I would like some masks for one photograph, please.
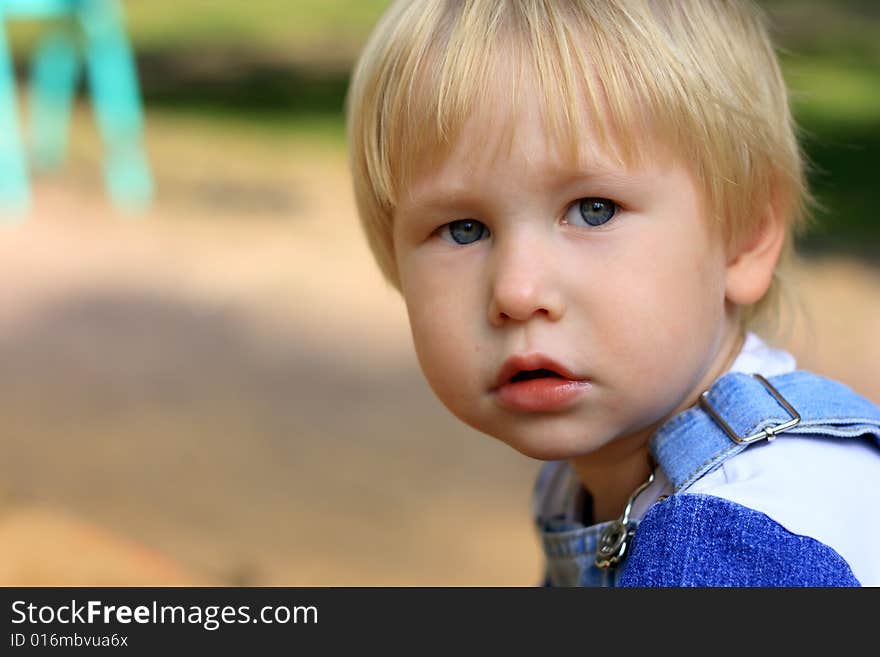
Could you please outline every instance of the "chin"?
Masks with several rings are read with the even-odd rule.
[[[500,440],[525,456],[542,461],[564,460],[588,454],[600,448],[604,442],[592,440],[585,433],[582,427],[575,431],[568,432],[551,429],[509,432],[486,432],[490,435]]]

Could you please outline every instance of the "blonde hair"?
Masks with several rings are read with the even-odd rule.
[[[638,145],[648,132],[689,166],[703,192],[707,209],[729,247],[755,233],[769,203],[786,222],[786,242],[770,290],[757,304],[741,310],[743,325],[754,326],[776,314],[795,232],[805,224],[809,195],[785,86],[762,12],[747,0],[397,0],[383,15],[368,41],[355,68],[347,100],[349,156],[358,211],[371,249],[387,281],[400,289],[392,242],[393,214],[415,165],[426,157],[444,157],[456,141],[467,121],[484,109],[486,92],[504,71],[509,105],[516,109],[519,80],[530,73],[545,111],[541,117],[560,151],[576,159],[588,125],[624,164],[635,164],[645,155]]]

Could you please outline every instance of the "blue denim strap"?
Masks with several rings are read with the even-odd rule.
[[[780,435],[799,434],[845,437],[871,435],[880,443],[880,408],[842,384],[806,371],[794,371],[767,379],[802,417],[798,424]],[[651,453],[670,481],[675,492],[680,492],[704,475],[718,467],[726,460],[744,450],[749,445],[736,443],[720,425],[699,404],[674,417],[656,432],[650,442]],[[745,437],[790,420],[791,416],[760,381],[753,376],[732,371],[719,378],[710,388],[706,400],[738,436]]]

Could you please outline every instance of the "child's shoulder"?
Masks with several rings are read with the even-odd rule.
[[[831,547],[813,537],[793,533],[765,514],[714,495],[685,493],[674,495],[654,506],[640,523],[633,540],[633,544],[617,581],[618,586],[704,587],[731,586],[803,586],[814,587],[871,585],[859,580],[850,562]]]
[[[880,488],[875,483],[880,480],[880,448],[873,436],[842,439],[834,436],[805,434],[785,436],[773,441],[757,443],[694,482],[685,495],[709,496],[737,505],[726,510],[735,516],[740,509],[760,514],[777,529],[798,537],[808,537],[831,549],[849,565],[856,578],[864,585],[880,585],[880,561],[876,557],[880,539]]]
[[[654,446],[680,495],[668,505],[659,505],[640,531],[653,550],[663,545],[662,536],[654,536],[653,524],[662,520],[662,534],[677,533],[681,549],[697,547],[692,554],[726,556],[743,565],[740,552],[744,546],[768,563],[742,572],[752,577],[774,571],[771,581],[818,585],[846,582],[824,579],[827,573],[808,564],[821,559],[828,564],[843,563],[829,571],[868,585],[880,585],[880,566],[875,553],[880,540],[880,491],[874,483],[880,479],[880,408],[839,382],[806,371],[795,370],[763,378],[737,371],[719,379],[709,392],[702,407],[693,410],[684,430],[675,425]],[[780,573],[797,565],[797,577],[787,581]],[[724,567],[721,559],[706,573],[715,574]],[[722,550],[715,554],[708,546]]]

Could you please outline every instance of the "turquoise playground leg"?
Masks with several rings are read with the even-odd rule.
[[[43,171],[57,169],[63,161],[66,153],[68,130],[79,71],[78,53],[73,34],[62,27],[52,32],[40,42],[32,61],[30,84],[29,129],[31,151],[34,169]]]
[[[0,223],[16,222],[22,220],[30,205],[30,192],[19,122],[14,74],[10,51],[7,43],[2,5],[0,5]]]
[[[123,29],[121,7],[113,0],[83,0],[80,16],[86,36],[86,63],[95,115],[105,148],[105,180],[110,198],[120,207],[127,210],[139,210],[145,208],[152,199],[153,187],[149,166],[142,147],[143,119],[134,59]]]

